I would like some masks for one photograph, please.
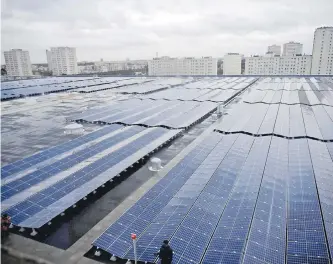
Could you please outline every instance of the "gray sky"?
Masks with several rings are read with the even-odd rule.
[[[54,46],[71,46],[76,47],[78,60],[122,60],[127,58],[134,59],[150,59],[158,52],[160,56],[164,55],[175,56],[208,56],[221,57],[228,52],[238,52],[247,56],[253,54],[263,54],[269,44],[282,44],[289,41],[298,41],[304,44],[304,52],[311,55],[313,32],[316,27],[333,25],[333,0],[184,0],[2,0],[2,11],[1,46],[2,52],[11,48],[20,48],[29,50],[32,63],[46,62],[45,49]]]

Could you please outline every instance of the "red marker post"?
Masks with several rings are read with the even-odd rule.
[[[133,242],[134,256],[135,260],[135,264],[137,264],[137,254],[136,245],[136,241],[137,237],[136,234],[132,233],[131,236],[131,238]]]

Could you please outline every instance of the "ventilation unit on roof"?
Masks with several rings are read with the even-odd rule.
[[[163,168],[161,164],[161,160],[158,158],[154,157],[150,159],[149,165],[148,167],[150,171],[158,171],[162,169]]]

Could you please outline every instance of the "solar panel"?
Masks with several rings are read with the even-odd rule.
[[[179,131],[171,131],[161,128],[155,128],[151,129],[147,129],[147,132],[116,150],[91,163],[67,177],[29,197],[29,198],[5,211],[12,217],[12,222],[16,225],[34,228],[38,228],[46,223],[104,183],[117,175],[158,146],[164,143],[171,138],[179,133]]]
[[[2,192],[1,202],[23,191],[48,180],[64,170],[67,170],[82,162],[111,147],[126,139],[131,137],[136,134],[146,129],[145,128],[136,126],[137,127],[132,127],[127,130],[105,139],[101,141],[96,144],[83,149],[75,153],[48,165],[25,175],[22,177],[7,184],[0,186],[4,188]]]
[[[228,263],[232,259],[234,261],[229,263],[237,263],[241,261],[243,249],[245,245],[251,222],[261,182],[271,138],[267,137],[252,139],[253,144],[244,164],[237,175],[236,181],[228,198],[228,202],[223,211],[222,211],[207,248],[202,263],[209,263],[208,260],[212,263]],[[214,254],[215,258],[210,257]]]
[[[332,179],[333,171],[333,143],[326,143],[308,140],[309,148],[317,187],[320,200],[320,205],[324,223],[325,227],[326,236],[331,256],[333,255],[333,223],[332,219],[333,205],[333,193],[332,195],[333,183]]]
[[[183,158],[151,189],[94,241],[93,245],[109,253],[124,259],[134,259],[130,233],[137,233],[137,251],[140,261],[152,263],[162,241],[168,238],[174,251],[173,263],[316,263],[330,263],[333,250],[333,196],[332,192],[333,158],[333,93],[332,78],[283,78],[262,78],[239,97],[240,102],[229,106],[217,129]],[[5,211],[11,214],[14,224],[37,229],[144,156],[157,146],[176,135],[180,131],[158,128],[145,130],[141,126],[136,133],[134,128],[127,129],[127,137],[124,132],[116,141],[127,140],[122,147],[108,143],[114,136],[112,131],[80,143],[67,150],[49,157],[37,156],[2,169],[8,179],[2,179],[2,202],[14,201],[20,196],[21,201]],[[136,85],[113,89],[126,93],[153,93],[133,99],[117,102],[99,109],[91,109],[75,117],[76,121],[134,124],[175,128],[184,128],[196,122],[216,108],[216,102],[227,101],[257,78],[229,77],[221,78],[200,79],[171,89],[171,78],[155,80],[142,85]],[[110,89],[109,79],[95,81],[85,80],[81,82],[93,86],[82,89],[91,92],[100,89]],[[105,153],[83,168],[77,168],[84,161],[99,153]],[[31,186],[41,186],[42,182],[43,186],[35,195],[28,194]],[[68,151],[82,149],[86,145],[90,145],[88,152],[77,152],[70,155]],[[173,85],[183,84],[176,77]],[[66,83],[62,88],[71,88],[72,83]],[[123,84],[130,84],[132,80],[124,80]],[[27,175],[28,169],[37,169]],[[62,178],[58,181],[52,182],[58,176]],[[54,161],[60,157],[62,162]]]
[[[45,150],[33,155],[23,159],[4,166],[1,169],[1,175],[2,179],[9,177],[15,174],[36,166],[36,165],[40,164],[57,156],[63,154],[91,141],[108,134],[122,127],[122,126],[114,124],[116,125],[111,125],[95,131],[62,144]]]
[[[273,137],[271,141],[264,172],[257,201],[249,235],[244,254],[244,263],[247,263],[254,259],[263,263],[285,263],[286,233],[287,192],[288,172],[288,140],[280,138]]]
[[[199,223],[196,219],[200,213],[201,216],[204,210],[199,207],[193,210],[193,204],[202,197],[207,197],[207,194],[203,194],[204,189],[211,187],[210,183],[214,182],[214,177],[216,172],[220,168],[220,164],[237,138],[237,136],[232,135],[219,142],[197,169],[193,173],[181,188],[155,218],[153,222],[148,226],[144,233],[138,238],[138,260],[144,261],[153,262],[155,258],[151,252],[157,252],[161,242],[165,239],[170,240],[178,229],[182,222],[184,226],[184,230],[180,239],[185,238],[185,240],[190,239],[193,234],[184,235],[187,230],[194,233],[197,228],[203,232],[204,228],[204,224],[198,227],[192,225],[195,223]],[[133,259],[133,252],[131,249],[125,258]],[[209,219],[212,219],[213,215],[210,209]],[[199,261],[194,259],[192,255],[192,261]],[[189,215],[195,219],[188,218]],[[239,146],[239,148],[243,148],[245,146]],[[232,148],[236,153],[236,148]],[[176,254],[181,254],[178,250]],[[184,219],[186,215],[188,220]],[[244,144],[244,140],[240,143]]]
[[[239,104],[234,107],[236,108],[229,110],[228,116],[224,116],[223,121],[217,129],[218,130],[225,133],[241,133],[252,134],[256,136],[265,135],[274,135],[291,139],[294,138],[304,137],[326,141],[333,140],[333,110],[326,110],[332,108],[319,105],[315,106],[299,105],[276,105],[254,104]]]
[[[149,126],[164,126],[172,128],[185,128],[191,126],[211,112],[215,110],[217,104],[210,102],[202,102],[186,101],[182,102],[178,101],[152,100],[145,99],[143,100],[126,100],[105,108],[101,108],[99,111],[95,110],[89,110],[85,113],[71,118],[71,120],[90,122],[97,123],[95,122],[130,124],[130,125],[137,124]]]
[[[125,256],[131,247],[130,239],[130,235],[133,231],[139,236],[143,232],[156,216],[178,191],[187,180],[198,167],[220,140],[222,136],[217,133],[205,140],[197,146],[174,167],[169,171],[167,175],[163,178],[115,222],[97,239],[92,244],[110,253],[121,257]]]
[[[328,253],[323,223],[315,180],[308,144],[306,139],[301,139],[297,140],[293,140],[289,142],[289,184],[288,215],[287,228],[288,232],[287,241],[287,261],[302,261],[306,258],[309,263],[311,258],[316,258],[321,259],[329,263],[328,257]]]

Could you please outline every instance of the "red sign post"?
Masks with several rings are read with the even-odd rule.
[[[136,245],[136,241],[137,237],[136,234],[132,233],[131,236],[131,238],[133,242],[134,255],[135,259],[135,264],[137,264],[137,254]]]

